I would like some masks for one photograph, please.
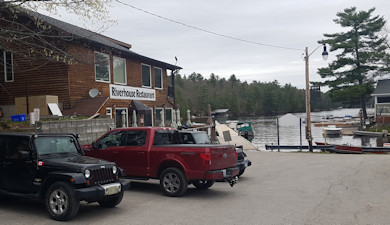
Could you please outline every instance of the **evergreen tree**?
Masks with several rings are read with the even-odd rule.
[[[346,8],[343,12],[336,13],[338,18],[333,21],[348,31],[331,34],[323,34],[327,38],[318,42],[322,44],[329,44],[331,47],[330,51],[338,51],[337,59],[325,68],[320,68],[319,73],[322,78],[330,78],[320,85],[326,85],[330,87],[330,97],[335,101],[347,102],[351,104],[360,102],[363,112],[364,118],[367,118],[366,105],[366,100],[374,90],[375,78],[390,69],[385,65],[388,58],[386,43],[386,36],[379,36],[382,29],[386,22],[383,17],[377,16],[371,16],[375,8],[365,11],[357,11],[356,7]]]

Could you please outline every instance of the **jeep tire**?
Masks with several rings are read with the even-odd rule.
[[[123,198],[124,193],[122,190],[121,192],[114,195],[108,196],[107,196],[103,199],[98,201],[99,205],[106,208],[110,208],[114,207],[120,203]]]
[[[160,187],[164,194],[171,197],[177,197],[181,196],[185,194],[187,190],[188,182],[182,170],[175,167],[170,167],[163,170],[163,171],[160,176]]]
[[[49,186],[46,192],[45,197],[45,203],[46,209],[51,217],[55,220],[62,221],[70,220],[72,218],[76,215],[79,209],[80,201],[76,198],[73,186],[65,182],[56,182]]]

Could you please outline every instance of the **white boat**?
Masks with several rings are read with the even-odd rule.
[[[341,133],[342,128],[335,127],[337,126],[335,125],[328,125],[328,126],[323,128],[323,131],[324,135],[340,135]]]

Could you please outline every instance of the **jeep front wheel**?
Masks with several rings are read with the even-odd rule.
[[[124,193],[122,190],[120,193],[114,195],[108,196],[107,196],[103,199],[98,201],[98,202],[101,206],[106,208],[110,208],[114,207],[120,203],[123,197]]]
[[[79,209],[79,204],[80,204],[79,200],[75,196],[74,188],[69,184],[65,182],[56,182],[49,187],[46,192],[45,199],[45,203],[46,209],[51,217],[55,220],[64,221],[69,220],[74,217],[77,213]]]
[[[160,178],[160,186],[165,195],[172,197],[178,197],[184,195],[187,190],[187,187],[188,183],[186,178],[183,172],[179,169],[174,167],[169,167],[171,168],[167,168],[161,173]]]

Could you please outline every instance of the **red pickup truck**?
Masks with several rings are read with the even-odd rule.
[[[232,187],[238,180],[239,168],[236,166],[237,162],[237,154],[234,146],[213,144],[181,144],[180,135],[176,129],[157,127],[133,127],[129,128],[121,128],[112,130],[105,134],[90,145],[84,145],[83,149],[86,155],[95,157],[115,162],[125,171],[126,177],[138,179],[159,179],[161,188],[164,193],[169,196],[181,196],[185,194],[188,184],[192,184],[199,189],[206,189],[212,186],[216,180],[227,180]]]

